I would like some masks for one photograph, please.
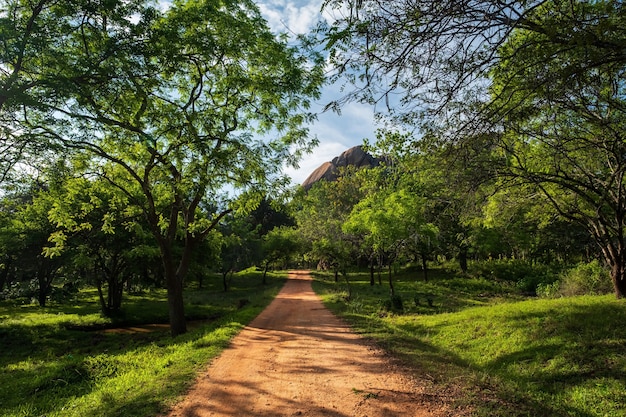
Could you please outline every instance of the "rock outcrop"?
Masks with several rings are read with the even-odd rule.
[[[365,167],[374,167],[380,165],[380,160],[365,152],[360,145],[351,148],[345,151],[340,155],[329,162],[324,163],[310,174],[301,185],[307,190],[310,189],[315,183],[321,180],[333,181],[338,177],[341,167],[354,166],[358,168]]]

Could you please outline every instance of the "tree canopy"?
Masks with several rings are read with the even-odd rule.
[[[422,135],[435,138],[463,159],[466,149],[481,146],[490,151],[492,157],[469,160],[468,165],[482,164],[482,172],[493,172],[501,187],[521,187],[532,193],[539,192],[561,217],[583,224],[595,240],[611,268],[616,296],[626,296],[626,251],[623,234],[625,218],[623,146],[626,55],[626,13],[621,1],[572,1],[550,0],[526,1],[352,1],[328,0],[325,7],[336,12],[338,18],[327,29],[326,44],[338,74],[346,74],[355,86],[345,98],[374,103],[386,100],[393,120],[412,127],[420,127]],[[399,100],[388,100],[392,94],[398,94]]]
[[[294,155],[311,144],[305,124],[314,117],[307,111],[311,98],[317,97],[323,78],[320,56],[287,44],[287,39],[277,37],[271,32],[255,4],[249,1],[174,1],[165,11],[155,4],[142,2],[118,2],[44,3],[39,14],[22,4],[14,4],[11,12],[23,20],[29,18],[38,26],[37,37],[48,19],[57,18],[56,25],[62,36],[40,46],[26,65],[19,58],[3,60],[5,103],[15,103],[3,109],[19,121],[20,131],[28,132],[33,140],[60,144],[79,153],[82,174],[103,178],[125,195],[129,204],[142,213],[160,249],[170,296],[170,317],[173,334],[184,333],[185,327],[182,300],[182,285],[193,251],[201,240],[232,210],[249,211],[254,209],[263,195],[286,184],[276,160],[293,161]],[[12,79],[28,78],[32,70],[33,81],[27,89],[34,102],[25,99],[15,91],[22,91]],[[175,255],[174,244],[179,239],[185,243],[181,255]],[[28,32],[15,37],[31,42]]]

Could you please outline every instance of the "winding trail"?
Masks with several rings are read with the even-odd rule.
[[[403,372],[401,368],[388,359],[381,350],[374,348],[325,308],[312,289],[310,275],[305,271],[290,272],[289,279],[275,300],[233,340],[231,346],[215,359],[189,392],[186,398],[169,412],[168,417],[237,416],[331,416],[335,417],[354,416],[364,417],[401,416],[450,416],[450,410],[443,401],[425,393],[419,383]]]

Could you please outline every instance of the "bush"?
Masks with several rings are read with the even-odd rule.
[[[559,294],[563,296],[590,295],[598,295],[611,293],[613,289],[612,283],[609,272],[606,267],[597,260],[591,262],[586,264],[582,263],[567,271],[562,274],[560,279]]]
[[[0,300],[21,300],[26,303],[30,303],[33,302],[37,295],[38,283],[37,279],[32,279],[30,280],[16,281],[9,283],[2,293],[0,293]]]
[[[402,297],[396,294],[391,296],[391,304],[394,311],[401,312],[404,310]]]
[[[385,312],[390,312],[401,313],[404,311],[403,300],[400,295],[395,294],[389,297],[391,298],[384,300],[380,300],[379,303],[381,310]]]
[[[558,277],[553,267],[542,264],[535,264],[522,260],[510,259],[512,260],[493,260],[476,263],[472,265],[472,272],[476,275],[491,280],[511,282],[523,293],[535,294],[537,288],[541,285],[551,284],[556,281]]]
[[[540,283],[537,287],[536,292],[538,297],[543,298],[555,298],[559,296],[559,293],[561,282],[558,280],[552,283]]]

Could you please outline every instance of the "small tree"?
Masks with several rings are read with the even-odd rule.
[[[266,275],[269,269],[272,264],[279,261],[288,262],[293,255],[300,252],[302,246],[300,240],[300,236],[295,228],[282,226],[272,229],[267,234],[262,237],[261,247],[263,260],[263,284],[266,285]]]

